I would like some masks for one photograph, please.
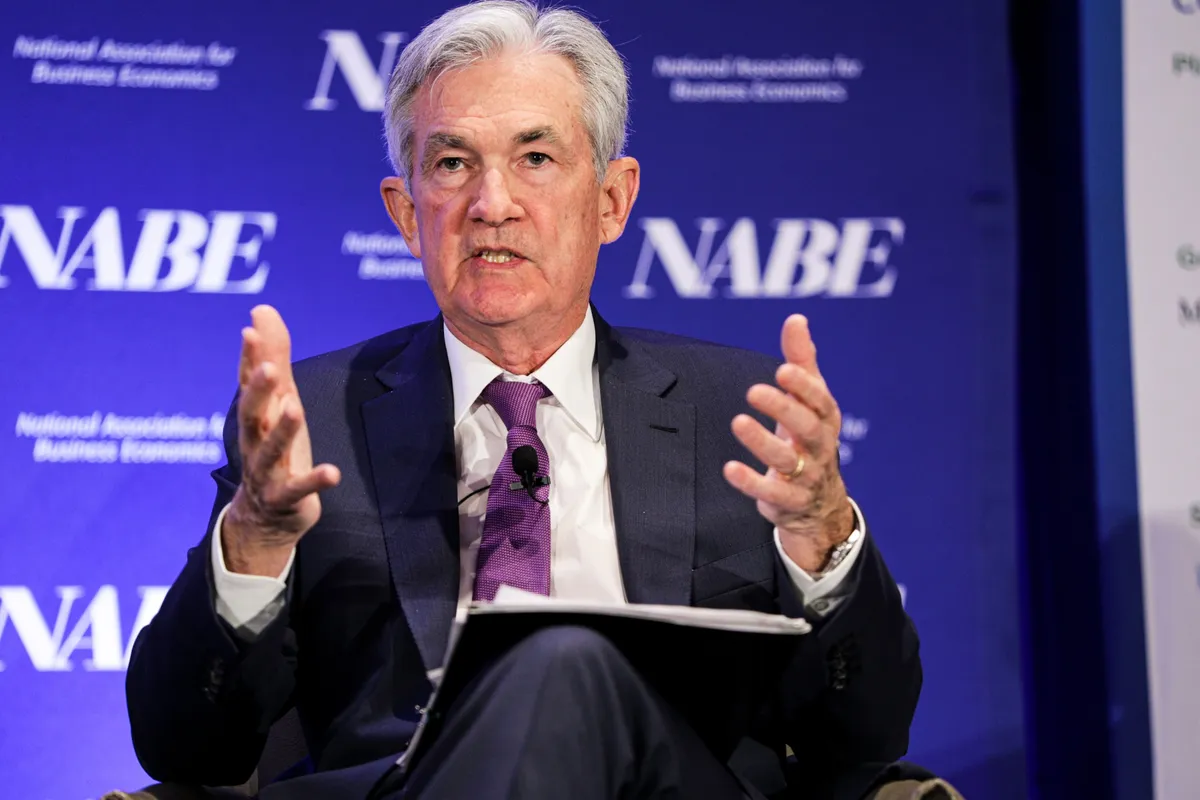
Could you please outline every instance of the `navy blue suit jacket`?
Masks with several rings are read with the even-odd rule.
[[[400,329],[343,350],[298,362],[293,369],[310,428],[315,461],[339,465],[343,482],[323,495],[321,519],[299,544],[284,611],[261,635],[248,643],[215,613],[210,551],[215,516],[233,497],[240,475],[235,413],[224,430],[228,464],[214,472],[218,489],[208,533],[189,556],[155,619],[139,634],[127,675],[127,694],[134,746],[143,767],[157,780],[213,785],[238,785],[253,772],[271,723],[296,706],[318,775],[269,787],[263,797],[312,796],[301,785],[340,786],[362,792],[410,740],[431,688],[425,671],[440,666],[459,591],[459,542],[451,383],[440,319]],[[778,362],[759,354],[649,331],[611,328],[596,315],[598,368],[619,559],[629,601],[747,609],[798,616],[807,615],[773,544],[772,527],[721,475],[724,462],[749,456],[729,431],[732,417],[747,410],[745,391],[755,382],[771,382]],[[902,757],[921,684],[917,637],[870,533],[852,572],[853,594],[829,619],[809,618],[816,626],[759,716],[754,736],[780,755],[790,744],[806,784],[827,785],[865,765]]]

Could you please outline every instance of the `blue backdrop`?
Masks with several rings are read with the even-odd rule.
[[[12,795],[75,800],[145,781],[129,745],[122,677],[132,636],[154,611],[208,518],[221,421],[235,384],[240,328],[259,301],[281,309],[301,358],[434,315],[432,298],[384,213],[376,188],[386,169],[380,122],[383,80],[397,53],[446,2],[128,3],[110,7],[75,1],[9,4],[0,20],[0,420],[0,649],[0,773]],[[630,3],[585,1],[628,61],[632,84],[631,152],[644,164],[643,189],[625,237],[603,250],[593,300],[610,322],[653,327],[777,353],[780,324],[794,310],[809,315],[825,374],[844,411],[843,458],[847,483],[870,521],[921,635],[926,679],[909,755],[952,778],[974,800],[1025,795],[1014,523],[1014,217],[1004,4],[936,0],[913,7],[891,2]]]

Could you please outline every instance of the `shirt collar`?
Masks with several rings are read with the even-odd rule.
[[[582,324],[562,346],[537,370],[530,375],[548,388],[567,413],[595,442],[600,437],[593,376],[593,366],[596,344],[596,334],[590,304]],[[452,380],[455,427],[470,412],[484,388],[496,378],[528,380],[507,372],[461,341],[443,323],[443,332]]]

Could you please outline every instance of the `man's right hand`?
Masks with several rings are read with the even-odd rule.
[[[239,394],[237,408],[242,475],[240,484],[225,515],[220,536],[227,569],[237,573],[278,577],[285,567],[297,542],[318,520],[322,509],[317,492],[338,485],[341,472],[332,464],[313,465],[310,439],[303,409],[292,374],[290,335],[279,313],[271,306],[261,305],[251,310],[252,327],[244,328],[239,373]]]

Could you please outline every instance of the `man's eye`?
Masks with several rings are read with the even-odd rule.
[[[533,152],[526,155],[528,162],[533,166],[541,166],[551,160],[545,153]]]
[[[442,159],[438,163],[439,167],[448,171],[453,172],[458,171],[463,165],[463,159],[459,157],[447,157]]]

